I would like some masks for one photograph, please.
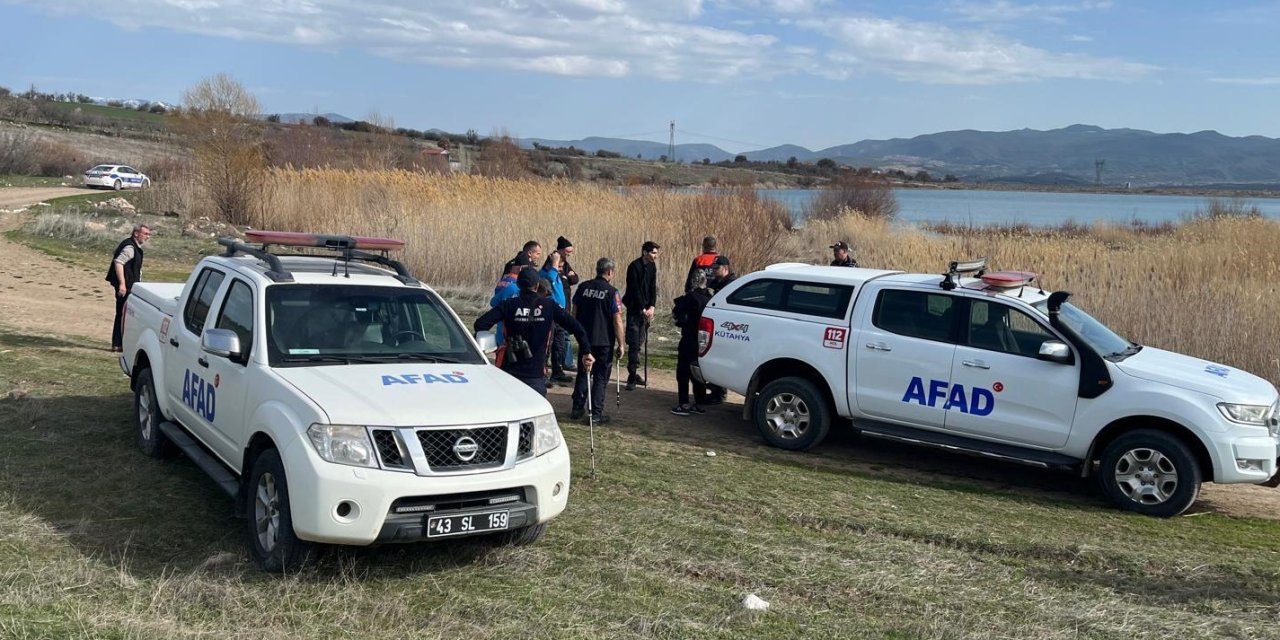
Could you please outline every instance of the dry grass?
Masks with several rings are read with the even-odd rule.
[[[681,194],[658,188],[611,189],[580,183],[517,180],[390,171],[385,172],[308,170],[274,172],[267,188],[264,219],[254,226],[277,229],[393,236],[409,242],[404,259],[413,271],[433,283],[457,285],[488,285],[497,280],[502,265],[529,239],[540,240],[546,252],[554,248],[556,236],[566,236],[575,243],[574,267],[589,278],[597,257],[612,257],[621,269],[640,254],[640,245],[649,238],[663,246],[665,254],[660,260],[660,301],[681,294],[688,265],[709,230],[718,235],[723,252],[732,257],[737,271],[746,272],[782,259],[789,251],[789,215],[781,205],[758,198],[750,188],[698,194]]]
[[[1197,219],[1153,233],[1151,229],[1099,225],[1038,233],[956,228],[946,234],[928,233],[876,220],[853,217],[807,225],[803,236],[810,256],[824,255],[831,238],[848,237],[861,265],[919,272],[942,272],[948,260],[987,255],[994,269],[1027,269],[1040,273],[1045,287],[1073,291],[1077,303],[1127,337],[1141,343],[1228,364],[1280,383],[1280,364],[1272,346],[1280,342],[1280,256],[1275,249],[1280,243],[1280,224],[1259,217],[1223,216]]]

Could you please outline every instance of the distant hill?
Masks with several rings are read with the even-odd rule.
[[[866,140],[815,151],[791,144],[743,153],[749,160],[786,162],[791,156],[805,162],[827,157],[847,165],[925,170],[935,175],[954,174],[969,179],[1002,180],[1036,183],[1092,183],[1095,178],[1095,161],[1103,160],[1102,181],[1108,184],[1164,184],[1168,185],[1259,184],[1280,182],[1280,140],[1261,136],[1231,137],[1212,131],[1161,134],[1137,129],[1106,129],[1089,125],[1075,125],[1047,131],[1028,129],[998,132],[963,130],[884,140]],[[534,142],[554,147],[573,146],[591,153],[601,148],[630,157],[656,159],[668,152],[666,143],[593,137],[574,141],[527,139],[521,142],[530,148]],[[732,160],[737,155],[710,144],[681,144],[676,147],[676,159],[685,162]]]
[[[305,113],[282,113],[278,114],[280,118],[280,122],[290,124],[311,123],[317,115],[321,115],[333,123],[340,124],[355,122],[355,120],[340,114],[332,113],[319,114]]]

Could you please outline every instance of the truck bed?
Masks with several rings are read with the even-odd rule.
[[[153,306],[165,314],[171,316],[176,315],[178,306],[177,302],[182,293],[184,287],[184,283],[137,283],[130,292],[132,296],[135,296]]]

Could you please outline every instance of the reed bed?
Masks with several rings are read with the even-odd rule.
[[[665,255],[659,257],[659,300],[665,302],[682,293],[686,271],[705,234],[714,233],[740,273],[784,259],[791,251],[790,216],[781,204],[758,197],[749,187],[688,195],[651,187],[617,189],[564,181],[522,181],[474,176],[455,176],[398,171],[274,171],[269,182],[261,226],[274,229],[389,236],[407,240],[403,259],[412,271],[431,282],[457,286],[491,285],[499,278],[502,265],[516,254],[528,239],[541,241],[545,254],[555,248],[557,236],[566,236],[576,247],[571,263],[583,278],[593,277],[595,259],[607,256],[616,260],[621,281],[628,263],[639,255],[644,240],[658,241]]]
[[[1242,368],[1280,384],[1280,360],[1275,347],[1280,344],[1280,254],[1280,224],[1258,217],[1197,218],[1158,233],[1141,228],[1092,225],[1084,232],[1077,228],[1034,234],[958,228],[942,234],[897,226],[887,221],[848,216],[842,219],[805,225],[803,246],[810,255],[819,255],[833,239],[844,238],[851,242],[861,265],[941,274],[950,260],[987,255],[993,268],[1036,271],[1047,289],[1073,291],[1073,301],[1125,336],[1140,343],[1188,354]]]

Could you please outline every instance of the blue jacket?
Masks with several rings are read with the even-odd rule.
[[[565,297],[562,279],[559,271],[553,267],[547,266],[539,272],[541,277],[549,281],[551,286],[550,298],[555,302],[563,309],[567,309],[567,302]]]
[[[490,300],[490,304],[491,308],[495,307],[503,301],[507,299],[519,296],[519,290],[516,280],[516,275],[512,274],[505,274],[495,286],[493,295]],[[495,330],[495,337],[497,342],[500,346],[504,344],[505,338],[502,325],[500,323]]]

